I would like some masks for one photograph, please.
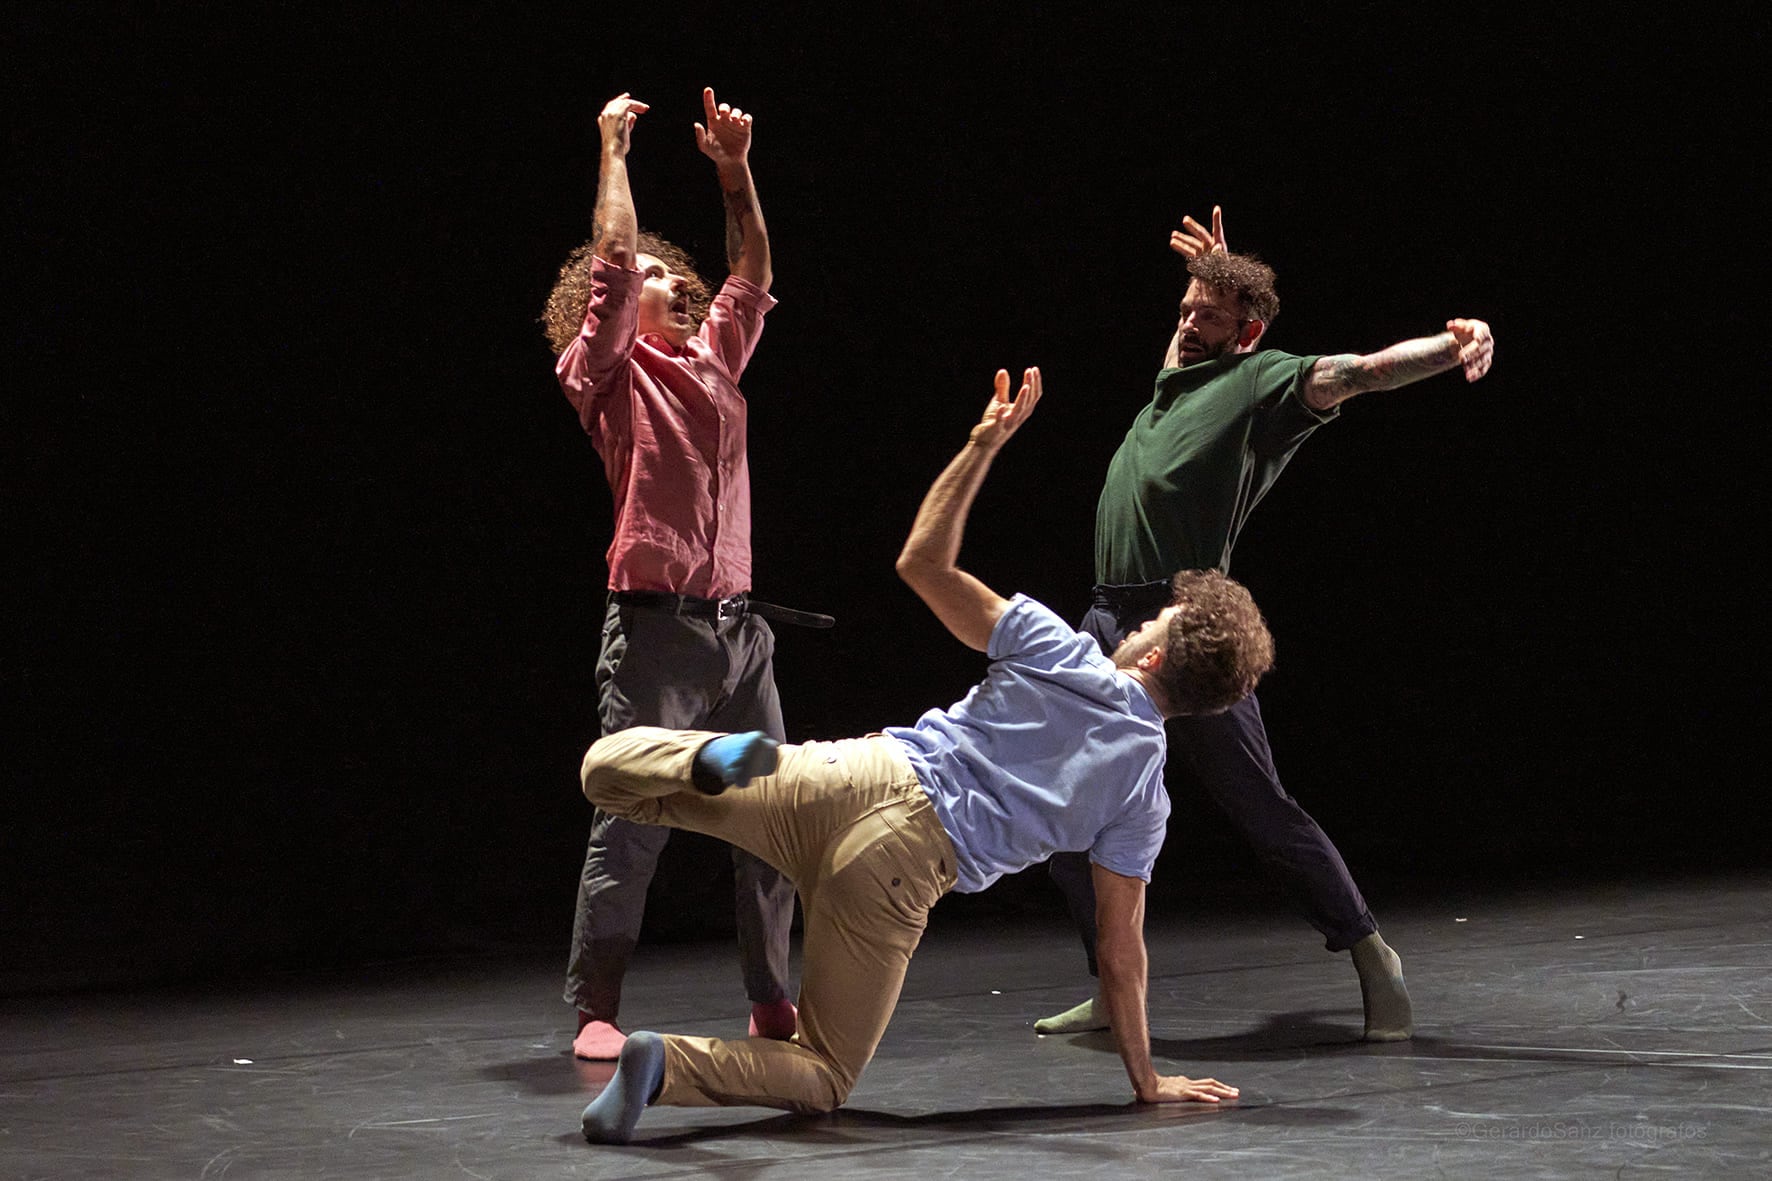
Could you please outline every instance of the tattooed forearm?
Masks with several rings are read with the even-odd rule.
[[[1459,345],[1450,332],[1435,336],[1403,342],[1369,355],[1344,354],[1319,358],[1305,384],[1305,401],[1315,409],[1326,410],[1347,399],[1364,392],[1397,388],[1455,367],[1458,363]]]
[[[753,195],[745,188],[722,189],[725,207],[726,251],[729,269],[736,271],[744,255],[747,225],[753,210]]]
[[[773,281],[768,235],[756,190],[747,168],[733,173],[721,172],[721,188],[725,210],[727,262],[730,272],[767,290]]]

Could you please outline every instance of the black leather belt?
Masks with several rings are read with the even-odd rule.
[[[834,616],[803,611],[752,599],[743,593],[720,599],[710,599],[674,593],[646,591],[611,591],[610,596],[613,601],[624,604],[665,610],[672,614],[713,618],[717,623],[750,614],[773,622],[815,628],[829,628],[834,626]]]
[[[1092,588],[1092,604],[1120,614],[1149,611],[1153,616],[1173,601],[1174,591],[1170,579],[1140,584],[1098,584]]]

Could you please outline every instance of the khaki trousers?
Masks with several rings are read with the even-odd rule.
[[[665,1074],[657,1103],[676,1106],[755,1105],[804,1112],[832,1110],[844,1101],[878,1045],[896,1005],[908,964],[926,926],[928,910],[956,882],[953,845],[899,746],[883,737],[781,746],[777,773],[711,797],[690,784],[694,755],[716,733],[636,727],[601,738],[586,754],[582,775],[585,795],[597,806],[627,819],[706,833],[746,850],[783,872],[799,889],[805,919],[798,1036],[791,1042],[667,1036]]]

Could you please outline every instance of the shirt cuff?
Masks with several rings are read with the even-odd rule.
[[[1295,386],[1291,392],[1291,396],[1301,412],[1320,424],[1327,424],[1339,416],[1341,408],[1339,403],[1325,410],[1319,410],[1311,406],[1306,400],[1303,394],[1302,386]]]
[[[626,286],[638,284],[643,281],[643,275],[639,270],[620,266],[610,262],[597,255],[592,255],[591,272],[593,279],[611,286]]]
[[[735,274],[729,274],[722,286],[719,294],[728,296],[735,304],[752,306],[759,312],[766,313],[778,304],[778,300],[754,283]]]

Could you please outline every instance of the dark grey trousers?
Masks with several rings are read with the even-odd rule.
[[[637,725],[738,732],[761,730],[780,741],[786,739],[772,667],[774,636],[765,620],[746,615],[717,622],[709,617],[675,615],[668,609],[619,603],[611,599],[606,613],[596,674],[601,732],[605,735]],[[564,999],[593,1018],[614,1022],[619,1011],[623,978],[640,933],[647,891],[670,828],[634,823],[598,809],[594,815],[580,886]],[[734,847],[735,903],[740,961],[745,991],[752,1002],[770,1003],[788,995],[789,940],[795,893],[793,882],[759,859]]]
[[[1361,893],[1334,844],[1302,806],[1284,790],[1275,770],[1257,698],[1252,694],[1223,714],[1173,719],[1169,724],[1173,747],[1183,756],[1199,784],[1280,882],[1309,923],[1323,935],[1329,951],[1344,951],[1378,929]],[[1170,599],[1168,582],[1130,586],[1096,586],[1090,610],[1079,627],[1110,655],[1128,633],[1160,612]],[[1095,901],[1091,870],[1086,853],[1058,853],[1049,860],[1049,873],[1064,895],[1083,942],[1091,975],[1097,975]]]

